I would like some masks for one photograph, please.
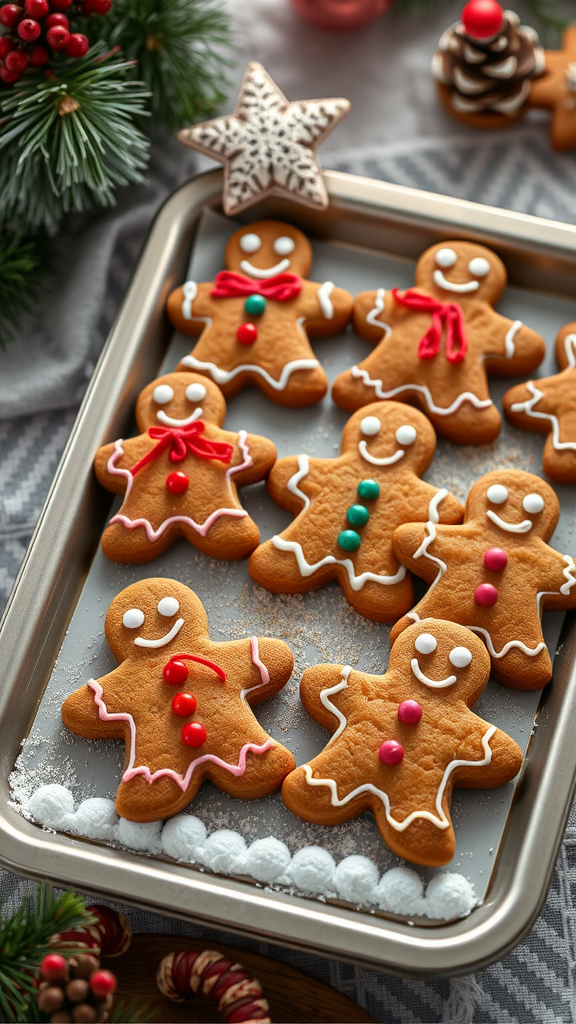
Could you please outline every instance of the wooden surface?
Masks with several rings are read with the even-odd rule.
[[[161,995],[156,985],[156,971],[163,957],[172,951],[212,948],[241,963],[260,981],[271,1008],[270,1015],[274,1024],[362,1024],[375,1021],[373,1017],[351,1000],[331,987],[283,963],[244,949],[220,944],[205,944],[180,936],[138,935],[133,938],[129,951],[120,958],[102,958],[102,966],[113,971],[118,979],[117,997],[127,1002],[136,997],[137,1005],[152,1014],[151,1021],[172,1024],[183,1022],[202,1022],[206,1024],[222,1021],[215,1004],[201,994],[184,1003],[175,1003]]]

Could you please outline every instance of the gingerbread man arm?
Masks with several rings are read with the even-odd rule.
[[[113,493],[123,494],[126,492],[127,480],[126,474],[117,470],[127,471],[139,461],[151,447],[151,442],[147,434],[126,440],[118,440],[99,449],[95,457],[94,465],[96,476],[100,484]]]
[[[311,499],[309,472],[310,461],[308,455],[288,456],[277,461],[271,470],[268,480],[268,487],[270,495],[277,504],[297,515],[307,506],[306,498]],[[302,481],[298,480],[300,473],[307,478]],[[304,484],[305,490],[300,487],[300,481]]]
[[[485,354],[488,361],[487,369],[491,375],[510,376],[523,375],[531,372],[542,362],[546,349],[544,341],[539,334],[519,321],[513,321],[497,313],[491,311],[491,330],[485,333]]]
[[[351,710],[349,687],[350,666],[327,664],[321,664],[305,670],[300,685],[300,698],[307,712],[321,725],[333,734],[342,729]]]
[[[259,703],[283,688],[290,678],[294,667],[294,657],[288,645],[278,640],[259,637],[250,639],[250,654],[253,667],[253,674],[256,688],[245,694],[245,698],[251,705]]]
[[[418,495],[422,492],[423,500],[428,503],[429,514],[434,514],[441,523],[456,525],[462,522],[465,511],[464,507],[458,499],[445,488],[437,488],[415,476],[411,488],[414,499],[413,508],[417,503]]]
[[[304,318],[304,327],[310,337],[319,337],[333,335],[344,329],[351,316],[353,304],[353,298],[346,290],[336,287],[332,282],[328,281],[321,284],[305,281],[300,294],[300,304],[301,314]]]
[[[365,340],[375,345],[388,335],[393,326],[394,312],[394,302],[391,293],[382,288],[377,290],[362,292],[354,299],[353,318],[354,330]]]
[[[228,468],[240,467],[231,474],[231,479],[239,488],[260,480],[265,477],[276,461],[277,453],[275,445],[267,438],[257,435],[248,434],[243,430],[239,434],[228,432],[222,432],[222,439],[232,444],[234,448],[234,453]]]
[[[427,582],[432,583],[437,577],[440,570],[440,566],[437,561],[429,557],[422,557],[433,544],[433,555],[438,557],[439,540],[438,533],[439,528],[435,524],[409,523],[399,527],[394,531],[392,544],[394,553],[401,563]]]
[[[212,306],[210,294],[213,283],[198,283],[188,280],[184,285],[174,290],[170,295],[167,302],[167,311],[169,319],[176,330],[189,335],[197,335],[201,334],[206,325],[205,318],[212,314]]]
[[[523,760],[521,749],[513,739],[501,730],[497,729],[470,712],[466,717],[476,725],[481,727],[482,741],[478,743],[478,732],[470,726],[467,734],[470,738],[470,743],[464,738],[458,752],[458,759],[470,760],[473,764],[456,767],[454,774],[454,785],[457,787],[479,789],[497,787],[513,779],[521,768]],[[478,764],[484,758],[491,758],[487,764]]]
[[[546,434],[552,429],[552,422],[551,416],[557,415],[557,406],[553,395],[548,394],[548,378],[519,384],[508,390],[504,396],[503,403],[504,410],[509,420],[518,427],[539,433]]]
[[[536,538],[539,550],[538,569],[538,587],[541,594],[541,607],[559,610],[576,607],[576,561],[569,555],[563,555],[544,542],[541,538]]]
[[[99,716],[98,706],[95,700],[96,692],[90,685],[86,684],[67,697],[61,711],[63,723],[67,729],[79,736],[91,739],[125,739],[126,721],[102,721]],[[116,669],[105,676],[93,681],[102,691],[104,700],[108,684],[114,685],[120,669]]]

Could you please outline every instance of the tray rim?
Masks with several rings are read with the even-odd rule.
[[[530,747],[530,758],[512,805],[526,818],[524,840],[515,854],[512,881],[497,877],[485,903],[465,920],[429,928],[413,927],[317,901],[263,890],[239,881],[206,874],[191,867],[100,846],[40,830],[2,802],[0,806],[0,862],[17,873],[36,878],[47,877],[135,905],[249,935],[413,977],[438,977],[465,973],[484,967],[510,950],[527,933],[544,902],[576,785],[576,749],[567,764],[564,753],[571,734],[567,722],[576,723],[576,626],[567,621],[561,640],[563,651],[555,663],[555,685],[543,703],[539,723],[553,722],[559,739],[548,758],[541,757],[540,728]],[[8,667],[0,691],[0,736],[15,744],[7,726],[14,684],[28,668],[30,681],[21,696],[25,700],[42,650],[36,655],[34,625],[51,616],[56,624],[44,643],[55,644],[62,631],[62,593],[66,593],[64,537],[71,535],[79,515],[87,509],[91,464],[80,461],[85,487],[74,488],[75,460],[100,444],[106,431],[97,421],[110,376],[115,373],[115,391],[134,391],[130,378],[135,358],[157,290],[161,291],[168,261],[166,255],[175,238],[175,214],[215,202],[222,185],[223,171],[206,172],[181,186],[160,208],[80,409],[0,625],[0,658]],[[333,207],[386,213],[401,224],[426,222],[444,233],[449,226],[455,237],[485,236],[531,246],[537,253],[558,256],[576,264],[576,227],[340,172],[325,172]],[[531,816],[535,775],[538,779],[537,823]],[[536,883],[528,897],[522,884],[530,869]],[[155,343],[147,360],[152,361],[159,346]],[[508,825],[501,843],[510,841]],[[97,863],[99,877],[95,883],[93,864]],[[158,261],[158,245],[165,257]]]

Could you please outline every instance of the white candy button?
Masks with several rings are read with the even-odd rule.
[[[158,602],[157,609],[160,614],[166,617],[173,617],[179,610],[180,606],[178,600],[173,597],[165,597]]]
[[[259,236],[254,233],[249,233],[241,237],[239,244],[242,251],[246,253],[253,253],[259,250],[261,243]]]
[[[398,443],[407,446],[413,444],[417,436],[417,431],[412,425],[401,425],[396,432],[396,439]]]
[[[273,249],[278,255],[287,256],[293,252],[295,247],[295,243],[293,239],[287,236],[278,237],[273,244]]]
[[[418,652],[422,654],[429,654],[435,651],[437,647],[437,641],[435,637],[428,633],[423,633],[418,636],[415,641],[415,647]]]
[[[476,257],[471,260],[468,265],[468,269],[471,274],[476,277],[482,277],[487,276],[490,270],[490,265],[487,259],[480,257]]]
[[[153,392],[153,400],[158,404],[165,404],[171,401],[174,396],[174,391],[172,387],[166,384],[163,384],[156,387]]]
[[[449,653],[449,659],[452,665],[458,668],[462,668],[468,666],[472,660],[472,654],[469,649],[463,646],[457,646]]]
[[[487,496],[489,501],[496,504],[502,504],[508,499],[508,491],[506,487],[497,484],[489,487],[487,491]]]
[[[124,626],[130,629],[140,628],[144,622],[145,616],[142,610],[137,608],[133,608],[126,611],[123,616],[123,622]]]
[[[362,419],[360,426],[362,434],[369,436],[374,436],[381,430],[381,421],[375,416],[367,416]]]
[[[192,402],[201,402],[206,396],[206,390],[205,386],[199,383],[193,383],[188,385],[185,392],[187,399]]]
[[[538,494],[532,493],[525,496],[523,500],[523,507],[526,512],[533,514],[541,512],[544,507],[544,499]]]
[[[457,255],[454,250],[447,248],[441,248],[436,254],[435,260],[438,266],[444,268],[452,267],[457,262]]]

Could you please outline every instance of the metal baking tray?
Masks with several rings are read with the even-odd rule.
[[[205,211],[218,210],[223,171],[213,171],[191,181],[172,196],[159,213],[81,409],[0,627],[0,658],[5,669],[0,688],[0,860],[10,869],[34,877],[45,877],[175,915],[404,974],[435,977],[473,971],[507,953],[529,929],[544,900],[576,784],[576,749],[571,739],[576,723],[576,625],[566,620],[554,666],[554,683],[544,691],[524,770],[510,806],[483,904],[468,918],[430,928],[401,922],[280,892],[265,891],[243,881],[207,875],[189,867],[42,831],[9,807],[9,775],[40,704],[73,615],[82,616],[78,601],[89,575],[98,571],[97,543],[110,509],[110,497],[95,485],[91,467],[94,452],[101,443],[128,433],[130,411],[141,388],[158,374],[172,335],[163,311],[168,292],[184,279],[192,240]],[[508,265],[510,285],[505,303],[527,302],[530,308],[524,319],[553,342],[553,330],[576,315],[573,287],[576,264],[576,228],[345,174],[326,172],[331,206],[321,213],[272,199],[253,209],[247,221],[269,216],[293,222],[319,241],[335,247],[351,261],[387,260],[404,265],[402,286],[412,282],[412,263],[428,245],[446,238],[476,239],[496,250]],[[297,451],[298,442],[290,434],[293,411],[271,407],[285,436],[279,454]],[[491,464],[485,467],[471,449],[453,448],[453,461],[468,457],[476,476],[495,466],[499,442],[489,448]],[[536,453],[529,469],[538,470],[541,439],[522,434],[526,450]],[[538,695],[515,695],[532,717],[538,706]],[[563,506],[576,507],[570,488],[558,488]],[[170,574],[154,565],[138,568],[138,576]],[[559,616],[548,622],[547,639],[555,645]],[[569,550],[569,538],[552,539],[563,550]],[[321,344],[328,363],[331,338]],[[493,384],[492,392],[499,395],[507,384]],[[231,403],[227,423],[236,430]],[[561,533],[571,534],[569,516]]]

